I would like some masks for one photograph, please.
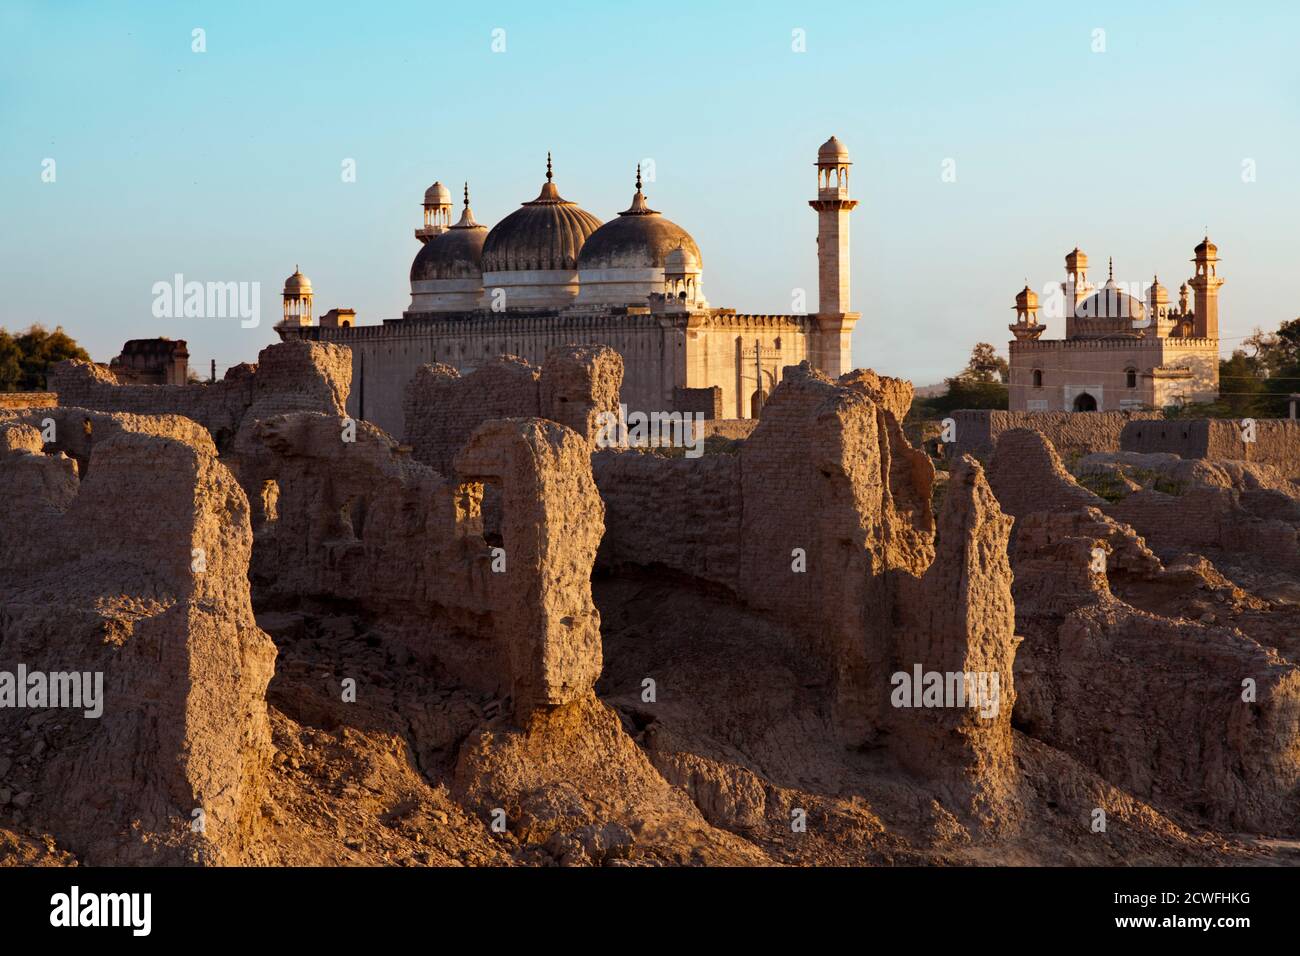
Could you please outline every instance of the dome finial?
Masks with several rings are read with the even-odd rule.
[[[1108,257],[1108,280],[1113,280],[1113,257]]]
[[[552,160],[551,153],[548,149],[547,160],[547,170],[546,177],[548,182],[552,181],[553,176],[552,171]]]
[[[621,216],[636,215],[659,215],[656,211],[649,208],[642,190],[641,164],[637,163],[636,188],[630,208],[618,214]]]
[[[450,228],[455,229],[470,228],[477,229],[486,228],[479,225],[475,220],[470,206],[469,199],[468,182],[464,182],[464,206],[460,220]]]

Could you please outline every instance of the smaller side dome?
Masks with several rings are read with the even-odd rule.
[[[849,162],[849,153],[844,144],[834,134],[818,149],[818,164],[843,164]]]
[[[468,184],[466,184],[461,219],[444,233],[432,239],[420,249],[413,262],[410,274],[412,283],[442,280],[481,279],[482,269],[481,262],[483,245],[489,230],[476,222],[469,204]]]
[[[451,195],[448,189],[441,182],[436,181],[427,189],[424,195],[424,205],[451,205]]]
[[[312,291],[312,285],[310,279],[301,273],[296,265],[295,273],[286,279],[284,287],[284,296],[295,295],[310,294]]]
[[[1152,305],[1167,305],[1169,301],[1168,290],[1159,283],[1158,276],[1153,276],[1153,282],[1149,292],[1149,300]]]
[[[700,264],[698,259],[691,250],[685,247],[684,243],[679,242],[677,246],[669,252],[665,259],[664,270],[666,276],[682,276],[700,273]]]
[[[464,206],[460,220],[445,231],[429,239],[415,257],[410,272],[412,299],[408,312],[414,313],[435,312],[460,312],[477,310],[483,293],[482,272],[482,250],[489,230],[475,221],[469,202],[468,183],[464,191]]]

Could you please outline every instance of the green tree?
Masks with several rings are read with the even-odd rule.
[[[30,391],[46,389],[46,373],[51,365],[67,359],[90,360],[89,354],[59,327],[50,332],[39,324],[34,324],[15,337],[0,329],[0,391]]]
[[[993,345],[982,342],[975,345],[966,369],[958,376],[970,382],[985,383],[999,382],[1005,384],[1009,379],[1009,368],[1007,360],[997,355]]]
[[[22,352],[14,338],[5,329],[0,329],[0,392],[10,392],[18,390],[23,373],[22,364]]]
[[[1220,399],[1215,405],[1222,406],[1224,417],[1265,417],[1269,405],[1265,379],[1262,375],[1258,354],[1254,357],[1248,356],[1245,351],[1237,349],[1230,359],[1221,360],[1219,365]]]
[[[957,409],[1006,409],[1008,405],[1008,389],[1005,384],[995,381],[974,381],[962,376],[946,379],[947,393],[930,400],[929,406],[937,415],[945,415]]]
[[[974,348],[967,366],[955,376],[945,379],[946,392],[942,395],[915,401],[913,407],[919,417],[942,417],[957,409],[1006,409],[1008,405],[1008,389],[1006,383],[1009,373],[1008,362],[996,354],[992,345],[979,342]]]

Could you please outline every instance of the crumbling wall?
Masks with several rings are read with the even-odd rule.
[[[606,504],[606,535],[601,556],[611,562],[665,568],[728,588],[747,609],[769,614],[819,660],[832,690],[833,721],[847,744],[883,746],[912,772],[935,780],[956,805],[985,817],[1008,802],[1017,772],[1010,758],[1010,701],[1014,700],[1010,662],[1014,651],[1009,569],[1004,555],[1010,523],[998,509],[978,464],[963,463],[945,503],[938,552],[931,502],[932,467],[925,453],[911,447],[887,402],[904,414],[910,396],[859,372],[834,382],[806,365],[789,368],[764,407],[760,423],[735,454],[676,460],[632,451],[609,451],[594,456],[596,480]],[[945,716],[892,704],[892,676],[919,663],[926,668],[995,671],[1005,706],[997,713],[973,717],[970,710]]]
[[[963,675],[963,692],[980,696],[970,705],[891,711],[891,733],[904,741],[894,751],[912,772],[936,781],[954,805],[970,808],[990,831],[1007,826],[1016,816],[1018,787],[1011,726],[1014,703],[1013,666],[1017,643],[1008,544],[1012,521],[1000,508],[977,461],[965,455],[954,468],[939,516],[936,556],[921,576],[899,575],[897,604],[902,622],[892,657],[897,673],[934,672]]]
[[[749,437],[758,424],[758,419],[720,419],[705,419],[702,424],[702,435],[705,439],[713,437],[730,441],[743,440]]]
[[[1017,429],[1001,435],[990,470],[992,491],[1017,523],[1012,553],[1016,626],[1025,639],[1017,659],[1017,724],[1034,736],[1065,751],[1134,795],[1217,824],[1265,832],[1293,831],[1300,802],[1300,669],[1236,628],[1209,625],[1143,612],[1115,595],[1111,582],[1121,579],[1129,593],[1157,595],[1185,587],[1197,576],[1166,569],[1156,554],[1181,555],[1188,547],[1211,553],[1262,550],[1274,567],[1296,567],[1296,526],[1274,518],[1255,518],[1243,505],[1253,495],[1287,498],[1276,489],[1239,490],[1260,480],[1243,469],[1211,462],[1186,462],[1153,455],[1095,455],[1079,464],[1093,475],[1109,460],[1127,465],[1115,474],[1144,477],[1153,485],[1162,475],[1176,494],[1139,486],[1110,503],[1076,484],[1043,434]],[[1249,680],[1255,697],[1243,699],[1244,682]]]
[[[548,350],[540,375],[540,416],[566,426],[584,438],[595,439],[602,414],[617,414],[624,368],[621,354],[607,346],[587,345],[570,345]]]
[[[590,578],[603,530],[603,509],[590,468],[590,448],[585,439],[572,429],[539,418],[490,421],[480,426],[456,458],[456,472],[461,483],[494,482],[502,488],[502,571],[488,577],[494,630],[507,649],[512,694],[517,716],[563,704],[589,693],[601,669],[600,618],[592,599]]]
[[[0,740],[22,743],[26,753],[6,775],[16,818],[36,817],[40,826],[90,864],[243,862],[259,827],[262,777],[270,758],[270,734],[264,694],[273,669],[274,646],[254,622],[247,581],[251,534],[245,497],[205,432],[186,418],[143,419],[60,408],[29,413],[36,423],[8,419],[0,427],[0,495],[23,500],[0,524],[0,672],[83,673],[102,682],[101,716],[87,717],[85,708],[0,708]],[[96,438],[84,470],[55,446],[48,454],[38,422],[49,416],[68,439],[85,440],[80,424],[91,420]],[[76,412],[79,427],[66,427]]]
[[[0,409],[17,409],[33,407],[54,407],[59,403],[55,392],[0,392]]]
[[[1295,832],[1300,799],[1300,669],[1235,628],[1196,623],[1142,612],[1114,596],[1110,582],[1117,576],[1157,583],[1177,574],[1164,568],[1132,529],[1091,508],[1073,514],[1040,512],[1022,517],[1013,553],[1017,626],[1026,637],[1017,660],[1017,723],[1032,735],[1067,752],[1135,796],[1222,826],[1261,832]]]
[[[988,478],[1002,509],[1011,516],[1018,517],[1040,511],[1054,512],[1071,511],[1105,504],[1101,498],[1079,485],[1065,468],[1053,444],[1038,430],[1021,428],[1007,430],[1000,435],[988,472]]]
[[[270,604],[314,599],[352,602],[364,613],[380,616],[407,649],[425,658],[437,658],[464,684],[514,699],[515,718],[525,722],[533,712],[587,693],[600,669],[599,619],[590,595],[590,575],[603,528],[603,509],[591,473],[589,444],[569,428],[537,418],[488,421],[476,430],[455,464],[456,476],[448,478],[412,458],[378,427],[315,413],[293,413],[247,424],[235,442],[239,480],[257,502],[252,576],[260,600]],[[482,513],[485,482],[500,489],[500,540],[487,541]]]
[[[1300,498],[1271,467],[1233,462],[1190,461],[1164,455],[1127,453],[1089,455],[1079,463],[1081,474],[1102,479],[1113,500],[1107,501],[1080,485],[1064,467],[1049,440],[1036,431],[1021,429],[1002,434],[988,473],[995,493],[1006,512],[1018,518],[1038,512],[1070,512],[1094,506],[1133,528],[1166,556],[1189,550],[1263,557],[1275,567],[1300,574]]]
[[[413,458],[444,474],[450,473],[455,455],[482,423],[494,419],[517,417],[542,417],[564,424],[586,438],[594,438],[598,415],[603,412],[616,413],[623,372],[621,355],[605,346],[572,345],[550,349],[540,370],[517,356],[500,355],[462,377],[454,367],[442,364],[422,366],[408,384],[404,394],[404,442],[411,447]]]
[[[914,389],[910,381],[879,375],[871,369],[856,369],[841,376],[838,381],[839,385],[860,391],[874,402],[884,407],[900,422],[904,420],[910,410],[914,395]]]
[[[947,446],[954,458],[966,453],[984,459],[991,455],[1002,434],[1011,429],[1029,429],[1037,431],[1048,437],[1060,455],[1067,459],[1095,452],[1119,451],[1121,447],[1121,432],[1128,423],[1161,418],[1160,412],[1151,411],[1076,412],[1019,412],[986,410],[954,410],[955,435]]]
[[[673,410],[691,414],[700,413],[707,420],[723,419],[722,390],[720,386],[702,387],[688,387],[676,386],[673,390]]]
[[[661,565],[735,590],[740,566],[742,497],[739,458],[733,455],[709,455],[696,459],[670,458],[639,451],[602,450],[593,456],[592,466],[606,511],[606,532],[600,549],[600,566],[613,569],[624,565]]]
[[[1253,429],[1245,428],[1241,419],[1196,419],[1151,422],[1135,421],[1126,425],[1121,434],[1120,448],[1127,452],[1150,453],[1172,453],[1186,459],[1239,460],[1276,466],[1290,476],[1300,478],[1300,421],[1265,419],[1253,420]],[[1254,441],[1245,441],[1246,434],[1253,434]]]
[[[296,340],[268,346],[259,353],[257,365],[241,364],[230,368],[221,382],[177,385],[122,385],[111,371],[82,360],[65,360],[50,368],[49,382],[61,405],[107,412],[125,412],[146,415],[182,415],[206,427],[222,451],[246,417],[259,418],[294,410],[318,410],[342,415],[351,380],[350,352],[345,347]]]

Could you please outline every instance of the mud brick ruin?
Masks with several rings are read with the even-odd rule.
[[[807,363],[787,367],[752,430],[715,422],[706,455],[689,459],[671,448],[602,447],[596,422],[618,407],[623,363],[609,347],[552,348],[539,368],[505,355],[462,377],[447,366],[423,366],[406,389],[401,436],[346,416],[353,358],[344,347],[294,339],[210,384],[130,385],[87,363],[65,362],[50,375],[58,404],[0,405],[0,485],[11,515],[0,527],[0,670],[102,674],[102,715],[72,709],[0,707],[0,860],[65,864],[736,864],[1246,862],[1269,856],[1268,840],[1300,829],[1300,457],[1293,425],[1261,421],[1256,443],[1243,443],[1232,422],[1165,423],[1130,414],[957,413],[957,453],[937,464],[903,435],[912,386],[862,369],[832,379]],[[908,682],[937,673],[937,700]]]

